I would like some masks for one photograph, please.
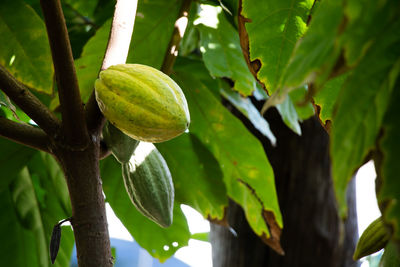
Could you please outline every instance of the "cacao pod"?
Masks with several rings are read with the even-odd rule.
[[[173,138],[184,132],[189,126],[190,118],[187,103],[184,94],[178,85],[168,76],[156,69],[148,66],[137,64],[118,64],[100,72],[99,79],[96,80],[95,85],[96,99],[100,109],[106,118],[115,126],[129,136],[137,140],[155,143],[156,142],[162,142]]]
[[[365,256],[369,255],[378,251],[385,247],[389,240],[391,235],[386,228],[383,221],[382,217],[379,218],[372,222],[364,231],[358,241],[353,257],[354,260],[357,260]]]
[[[129,162],[131,157],[139,143],[139,141],[135,140],[121,132],[121,131],[110,123],[106,122],[102,132],[104,141],[109,149],[110,149],[115,158],[121,163]]]
[[[130,163],[122,163],[122,174],[127,192],[133,204],[142,214],[163,227],[167,227],[172,224],[173,217],[174,189],[171,175],[166,162],[162,156],[154,146],[154,149],[143,159],[138,158],[136,154],[132,157]]]

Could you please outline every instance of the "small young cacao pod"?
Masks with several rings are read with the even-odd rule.
[[[131,157],[139,143],[140,142],[126,135],[117,128],[107,121],[103,128],[102,132],[104,141],[109,149],[110,149],[115,158],[121,163],[129,162]]]
[[[389,240],[391,236],[389,232],[386,228],[383,221],[382,217],[379,218],[372,222],[364,231],[358,241],[353,257],[354,260],[357,260],[365,256],[369,255],[378,251],[385,247]]]
[[[174,189],[171,175],[166,162],[162,156],[155,147],[144,159],[136,158],[136,154],[132,157],[130,162],[122,164],[122,174],[127,192],[133,204],[142,214],[163,227],[167,227],[171,225],[173,219]]]
[[[156,142],[162,142],[173,138],[184,132],[189,126],[190,118],[187,103],[184,94],[178,85],[168,76],[156,69],[148,66],[137,64],[118,64],[100,72],[99,79],[96,80],[95,85],[96,99],[100,109],[106,118],[116,127],[129,136],[137,140],[155,143]]]

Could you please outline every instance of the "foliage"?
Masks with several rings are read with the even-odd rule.
[[[266,100],[266,107],[276,106],[286,124],[297,134],[301,134],[299,123],[316,113],[330,132],[331,144],[332,174],[341,215],[346,217],[345,194],[347,184],[359,167],[374,154],[380,184],[378,200],[382,208],[384,222],[393,230],[392,241],[400,242],[400,220],[397,154],[399,150],[398,136],[400,48],[400,12],[397,0],[366,0],[282,1],[226,0],[222,1],[206,1],[210,6],[193,0],[190,10],[188,26],[171,77],[180,85],[187,99],[191,116],[189,132],[167,142],[157,144],[171,171],[175,188],[174,222],[169,228],[161,228],[136,211],[126,194],[119,163],[110,156],[101,162],[101,174],[106,200],[136,241],[152,255],[164,261],[192,238],[179,204],[189,205],[212,221],[223,222],[229,197],[243,207],[247,220],[256,234],[266,239],[270,238],[270,228],[284,226],[275,190],[273,170],[259,141],[234,114],[241,114],[275,145],[276,139],[269,126],[253,103]],[[0,138],[0,204],[3,215],[0,228],[3,234],[2,258],[11,266],[49,266],[48,246],[53,225],[71,215],[68,192],[62,173],[54,159],[48,155]],[[56,113],[59,105],[50,52],[38,0],[0,2],[0,36],[9,41],[0,43],[0,63]],[[114,0],[79,1],[63,2],[83,103],[88,101],[98,74],[109,35]],[[127,63],[138,63],[160,68],[173,33],[175,21],[183,1],[140,0]],[[1,94],[0,99],[1,116],[16,121],[34,124],[22,111]],[[71,230],[64,226],[61,247],[55,265],[68,266],[73,243]],[[267,225],[266,212],[273,215],[274,224]]]

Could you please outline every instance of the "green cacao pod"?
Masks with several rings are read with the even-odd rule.
[[[354,260],[357,260],[365,256],[369,255],[378,251],[385,247],[389,240],[391,235],[387,230],[384,224],[382,217],[379,218],[372,222],[365,230],[361,236],[357,244],[353,257]]]
[[[171,225],[173,218],[174,189],[171,175],[166,162],[162,156],[155,147],[143,160],[135,155],[132,157],[130,163],[122,163],[122,172],[125,186],[128,194],[133,204],[142,214],[163,227],[167,227]]]
[[[131,157],[139,143],[140,142],[126,135],[117,128],[107,121],[103,128],[102,132],[104,141],[109,149],[110,149],[115,158],[121,163],[125,163],[129,161]]]
[[[100,109],[106,118],[115,126],[129,136],[137,140],[155,143],[156,142],[162,142],[173,138],[184,132],[189,126],[190,118],[187,103],[184,94],[178,85],[168,76],[156,69],[148,66],[137,64],[122,64],[113,66],[105,70],[100,72],[99,79],[96,80],[95,85],[96,99]]]

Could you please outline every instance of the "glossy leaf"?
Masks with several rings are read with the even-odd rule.
[[[343,84],[347,77],[347,75],[343,75],[330,80],[324,84],[323,88],[314,96],[314,100],[316,105],[320,107],[320,112],[319,116],[322,122],[325,124],[329,121],[333,121],[332,120],[334,109],[335,104],[341,88]]]
[[[241,15],[249,21],[245,25],[249,41],[250,61],[259,60],[262,65],[257,74],[258,79],[263,83],[270,94],[274,93],[278,88],[278,84],[298,39],[304,34],[307,28],[307,21],[309,13],[313,3],[313,0],[303,0],[299,1],[289,0],[281,1],[283,0],[265,1],[261,3],[256,0],[243,0]]]
[[[229,197],[240,204],[244,209],[246,217],[250,225],[256,234],[270,236],[267,225],[262,216],[263,211],[267,210],[272,212],[275,218],[278,227],[282,227],[282,219],[278,204],[275,188],[273,172],[271,167],[260,143],[245,127],[242,123],[220,104],[217,100],[202,83],[189,74],[185,73],[180,73],[174,77],[183,90],[188,102],[192,120],[189,131],[200,139],[216,158],[220,164],[223,174],[225,183]]]
[[[80,13],[80,15],[87,17],[91,16],[93,14],[94,10],[96,7],[98,0],[85,1],[67,0],[64,2],[69,5],[75,10]]]
[[[10,183],[15,177],[17,173],[21,170],[34,154],[35,150],[19,144],[13,142],[3,138],[0,138],[0,172],[2,176],[0,180],[0,191],[7,189]]]
[[[205,17],[200,17],[200,21],[208,22],[212,19],[218,21],[216,28],[211,27],[204,24],[199,24],[197,27],[200,33],[200,50],[203,56],[204,63],[213,77],[224,77],[231,78],[234,82],[234,89],[246,96],[251,95],[256,85],[256,81],[249,70],[243,56],[237,31],[227,20],[219,7],[208,7],[214,9],[216,17],[210,18],[209,12],[201,12],[200,15],[205,13]]]
[[[53,68],[51,54],[46,32],[45,26],[42,20],[30,6],[19,0],[12,1],[8,0],[0,1],[0,35],[3,41],[0,44],[0,64],[7,68],[16,78],[28,86],[40,92],[51,94],[53,89]]]
[[[398,6],[398,2],[389,0],[389,1],[359,0],[348,0],[344,9],[347,22],[346,29],[341,37],[341,41],[343,44],[344,56],[348,65],[353,66],[365,55],[373,42],[379,42],[380,31],[385,28],[391,20],[399,16]]]
[[[381,260],[379,264],[379,267],[396,267],[400,265],[400,253],[399,253],[397,244],[393,242],[389,242],[387,246],[386,246],[383,254],[381,258]]]
[[[400,20],[392,24],[380,33],[383,38],[378,38],[380,41],[373,44],[369,50],[368,54],[363,58],[358,66],[350,75],[347,79],[344,84],[338,100],[337,110],[333,118],[331,150],[332,166],[332,170],[336,194],[338,199],[340,212],[343,217],[346,213],[346,205],[345,196],[347,183],[351,178],[356,169],[360,166],[370,150],[373,148],[389,101],[391,92],[400,69]]]
[[[68,205],[62,197],[55,192],[67,191],[66,185],[63,177],[57,175],[53,176],[46,164],[57,164],[54,159],[50,160],[45,157],[49,156],[38,152],[28,163],[29,167],[24,167],[14,178],[8,189],[4,190],[0,193],[0,203],[3,216],[0,227],[3,240],[7,240],[7,242],[3,242],[0,249],[3,263],[9,266],[42,266],[51,266],[49,251],[50,238],[54,224],[60,220],[70,216],[71,211]],[[68,266],[72,255],[73,239],[73,235],[71,229],[63,227],[63,233],[59,252],[56,260],[54,266]],[[58,167],[58,173],[62,172]]]
[[[175,190],[175,198],[177,202],[188,205],[194,208],[203,215],[203,217],[212,219],[223,220],[224,214],[224,208],[229,203],[226,194],[226,189],[222,179],[223,174],[218,163],[215,158],[204,144],[194,135],[190,133],[179,136],[169,141],[157,144],[157,147],[167,162],[173,178]]]
[[[336,40],[343,17],[343,13],[342,0],[325,0],[320,3],[312,18],[309,28],[303,38],[299,41],[297,46],[290,58],[289,62],[284,71],[280,85],[283,88],[296,88],[308,82],[314,81],[316,79],[319,81],[325,81],[328,75],[339,54],[339,47]]]
[[[121,166],[113,157],[109,157],[101,162],[101,175],[103,183],[103,189],[106,196],[106,200],[110,205],[115,213],[139,245],[148,251],[152,256],[157,258],[161,261],[164,261],[173,255],[179,248],[187,245],[190,235],[186,220],[177,202],[175,202],[173,218],[173,222],[171,226],[167,228],[163,228],[158,225],[141,214],[136,209],[129,198],[124,185],[121,172]],[[151,236],[155,238],[149,238],[149,232]],[[165,246],[169,246],[166,251]]]
[[[398,153],[400,150],[400,143],[398,138],[400,130],[400,125],[398,117],[400,113],[400,107],[399,103],[400,99],[400,81],[398,80],[391,99],[390,104],[382,124],[382,136],[378,140],[378,147],[380,151],[380,157],[375,160],[377,168],[377,174],[380,181],[380,187],[378,187],[377,194],[378,201],[382,210],[384,221],[391,226],[394,231],[393,237],[398,241],[400,240],[400,189],[398,175],[400,172],[400,166],[398,163]]]
[[[167,49],[168,44],[172,34],[182,0],[173,0],[169,1],[159,0],[154,0],[150,1],[139,1],[138,6],[130,49],[127,61],[127,63],[138,63],[151,66],[158,69],[161,67],[163,59]]]
[[[200,233],[195,233],[191,235],[191,239],[195,239],[200,241],[209,242],[209,232],[204,232]]]
[[[221,86],[220,87],[220,91],[221,95],[225,98],[243,114],[254,126],[258,130],[271,141],[274,146],[276,143],[276,139],[270,128],[268,123],[263,117],[257,109],[252,103],[250,99],[243,97],[229,88],[226,83],[220,82]]]
[[[77,71],[77,75],[81,93],[81,97],[84,102],[86,102],[94,88],[94,83],[98,76],[102,62],[103,57],[98,55],[104,55],[106,48],[110,30],[111,24],[111,20],[106,21],[96,33],[88,42],[85,46],[82,53],[81,57],[75,61],[75,66]]]

